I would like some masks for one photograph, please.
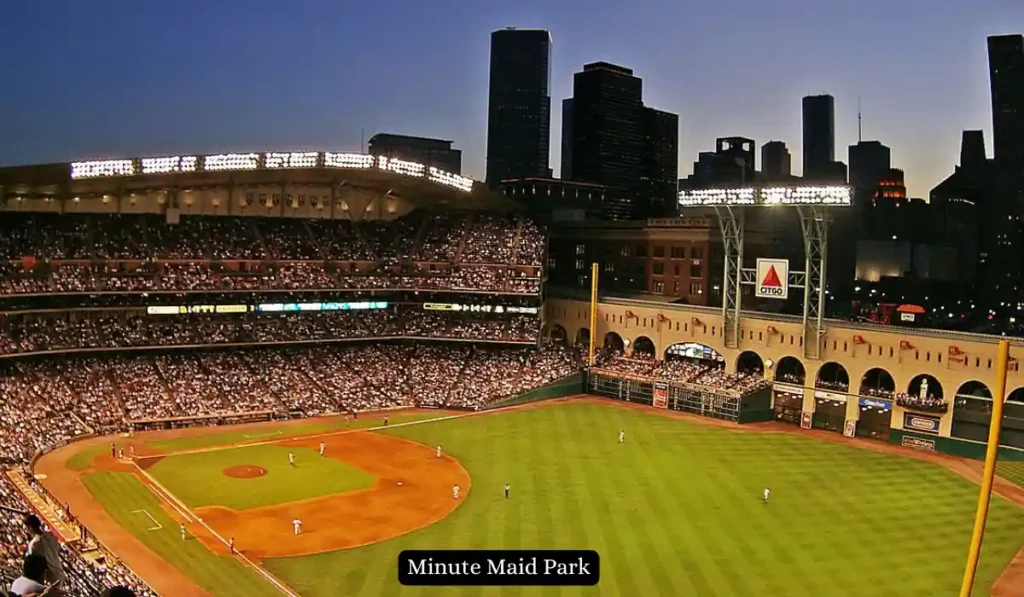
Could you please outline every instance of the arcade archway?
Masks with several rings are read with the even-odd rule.
[[[989,429],[991,423],[994,403],[990,389],[979,381],[970,381],[961,385],[956,394],[954,402],[951,436],[981,443],[987,442]],[[1024,450],[1024,388],[1016,388],[1008,394],[1003,406],[1003,414],[1001,426],[1000,445]]]
[[[654,342],[649,337],[643,336],[639,336],[632,342],[633,350],[633,356],[639,358],[643,358],[654,359],[657,353]]]
[[[624,353],[625,348],[625,344],[621,336],[615,332],[608,332],[605,336],[603,342],[603,347],[607,350],[619,354]]]
[[[562,345],[566,345],[567,341],[567,333],[564,327],[559,324],[554,324],[551,329],[551,333],[550,337],[552,342],[556,344]]]
[[[985,383],[976,380],[963,383],[957,390],[956,395],[957,398],[982,398],[990,400],[992,399],[992,395],[991,391]]]
[[[907,393],[898,397],[896,402],[902,407],[919,412],[935,413],[940,415],[948,412],[949,404],[944,398],[943,388],[940,383],[934,376],[927,374],[919,374],[912,379],[908,385]]]
[[[833,361],[829,361],[822,365],[819,369],[816,376],[815,383],[816,388],[841,392],[845,393],[849,391],[849,375],[844,366],[839,363]]]
[[[576,346],[580,346],[585,348],[589,348],[590,336],[590,330],[587,328],[581,328],[577,333],[575,338],[574,345]]]
[[[797,357],[787,356],[780,359],[776,366],[775,381],[802,386],[805,382],[806,372],[803,364]]]
[[[737,356],[736,369],[737,374],[756,375],[764,376],[764,363],[760,355],[753,351],[744,351]]]
[[[891,374],[885,369],[876,367],[868,370],[864,375],[861,380],[859,391],[859,396],[883,398],[891,400],[895,395],[895,381]]]

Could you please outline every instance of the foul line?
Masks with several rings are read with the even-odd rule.
[[[132,510],[133,514],[143,513],[154,523],[155,527],[151,527],[146,530],[150,531],[162,530],[163,526],[146,510],[144,509]]]
[[[188,507],[165,488],[152,476],[133,462],[133,466],[151,483],[162,492],[161,497],[181,513],[186,513],[213,535],[219,541],[230,548],[230,543],[203,520],[192,512]],[[282,582],[261,566],[250,559],[239,551],[234,550],[234,555],[239,558],[247,565],[252,568],[283,593],[289,597],[300,597]]]

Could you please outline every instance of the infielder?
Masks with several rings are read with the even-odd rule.
[[[455,499],[459,499],[460,493],[460,488],[458,484],[453,485],[453,498]]]
[[[436,457],[439,458],[441,457],[442,453],[442,449],[440,445],[438,445],[436,449]]]
[[[294,531],[294,535],[299,535],[301,532],[302,521],[298,518],[295,518],[292,522]]]
[[[183,522],[180,525],[180,529],[181,539],[184,541],[186,538],[186,528]]]
[[[319,447],[319,456],[323,457],[325,452],[325,444],[324,442],[320,442]]]

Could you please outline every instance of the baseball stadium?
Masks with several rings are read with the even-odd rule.
[[[118,159],[0,169],[0,575],[5,587],[20,574],[31,515],[60,542],[55,577],[62,595],[92,597],[115,585],[145,596],[734,596],[889,596],[966,594],[1024,596],[1024,372],[1024,340],[830,319],[825,316],[823,274],[829,212],[845,205],[841,187],[780,187],[682,193],[680,209],[702,209],[720,222],[722,257],[725,289],[721,306],[696,306],[601,291],[601,263],[564,263],[550,251],[551,225],[484,185],[425,164],[357,153],[292,151]],[[399,583],[399,554],[407,550],[594,550],[600,557],[599,582],[582,586],[410,586]],[[806,241],[806,263],[744,259],[742,209],[798,209]],[[802,317],[743,309],[744,285],[772,299],[803,292]],[[574,267],[592,289],[589,295],[547,284],[552,269]]]

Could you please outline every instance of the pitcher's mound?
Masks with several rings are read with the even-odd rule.
[[[267,470],[261,467],[248,465],[241,465],[239,466],[233,466],[223,470],[223,474],[228,477],[248,479],[260,477],[267,474]]]

